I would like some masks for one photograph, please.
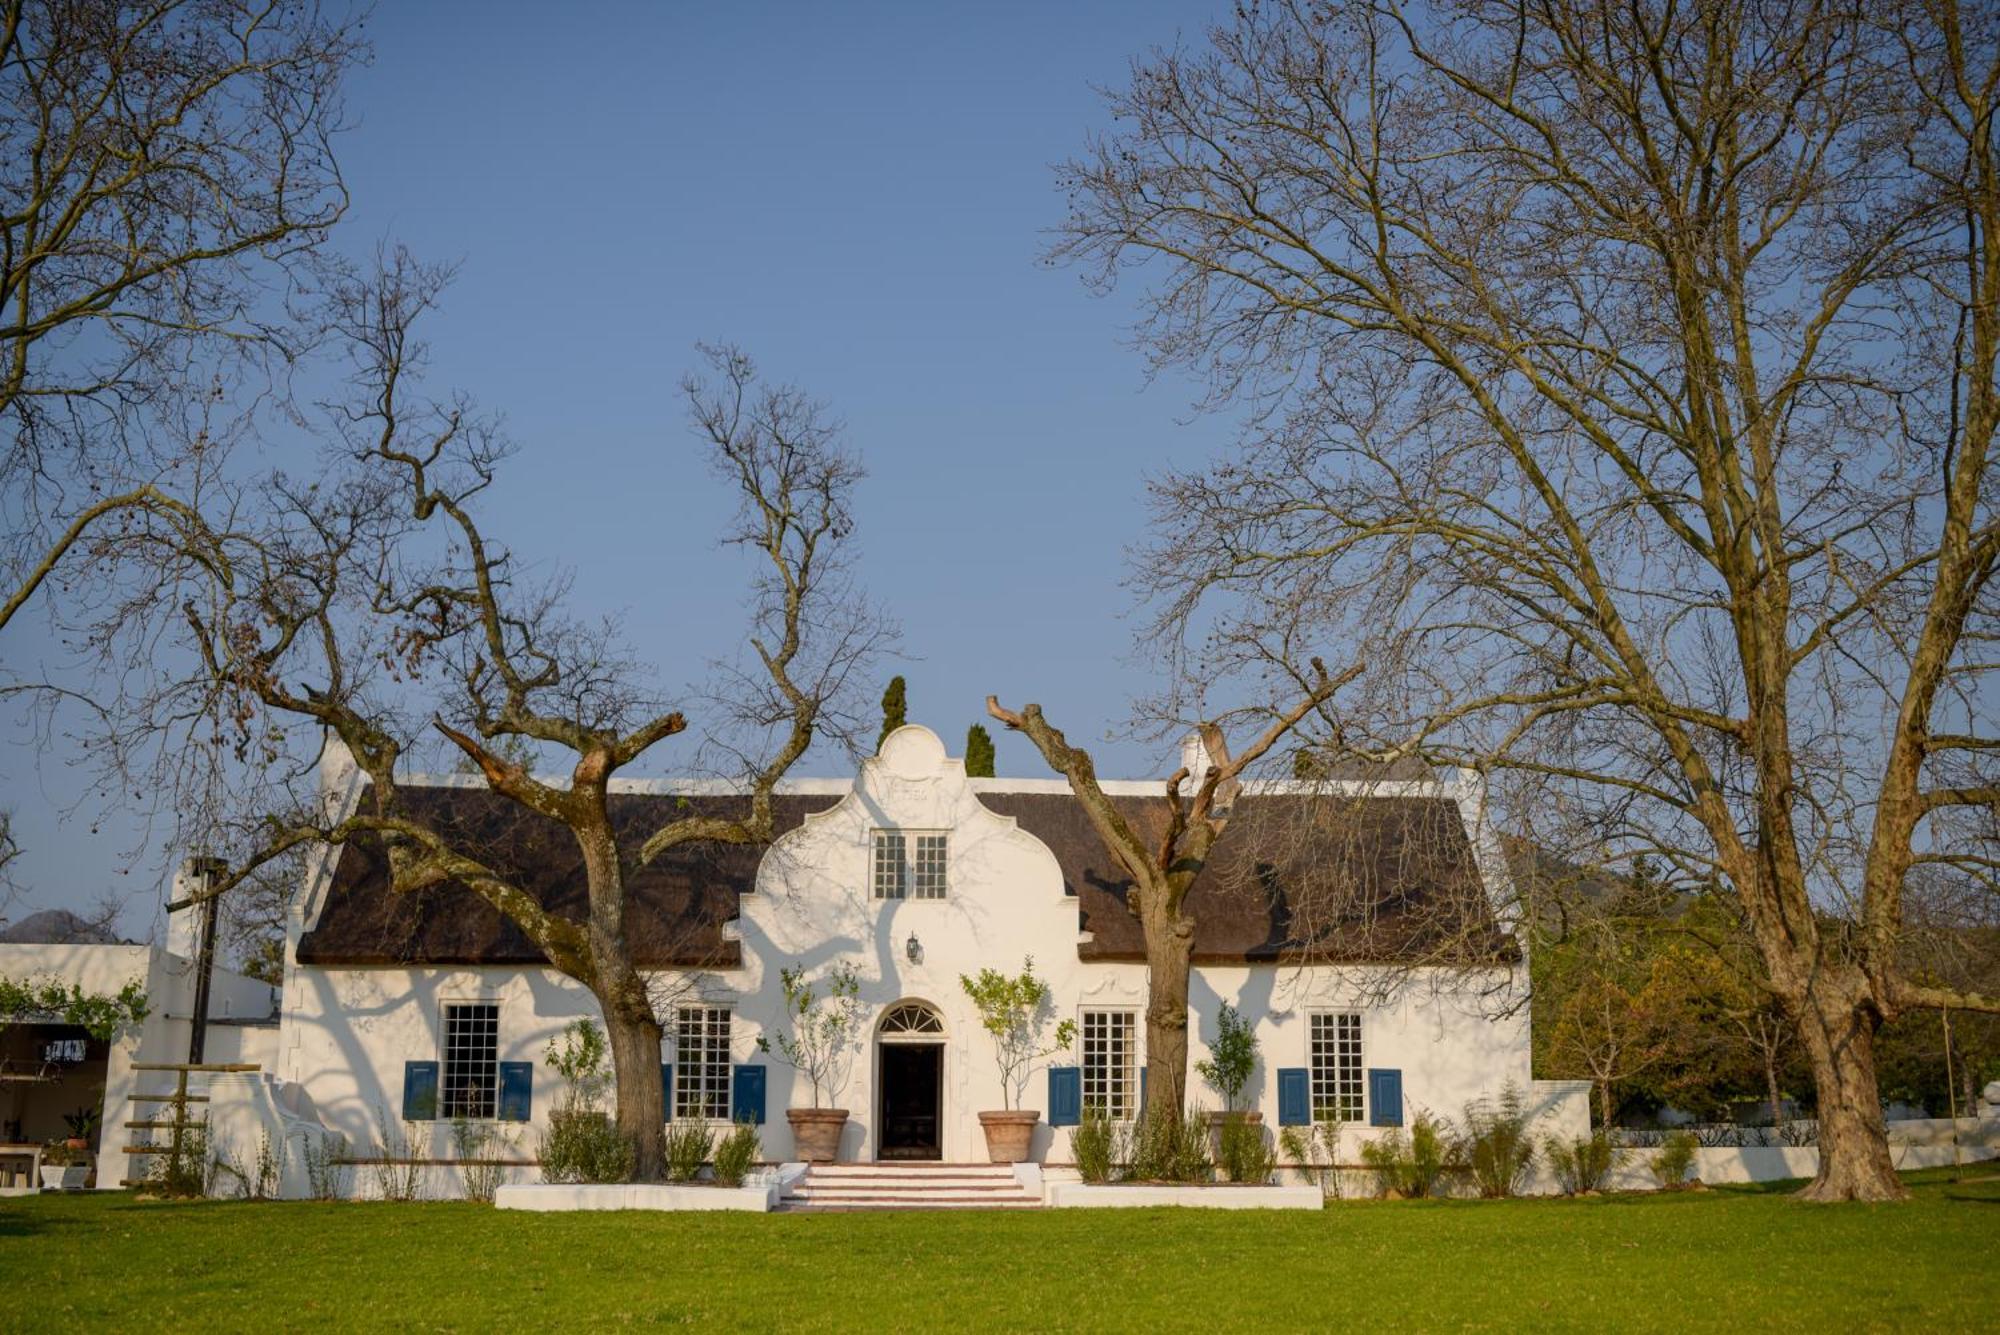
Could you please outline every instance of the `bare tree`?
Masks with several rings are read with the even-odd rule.
[[[1274,717],[1242,751],[1232,756],[1222,726],[1206,721],[1197,729],[1205,757],[1197,773],[1183,765],[1163,785],[1163,817],[1158,828],[1143,828],[1101,790],[1092,758],[1046,721],[1039,705],[1031,703],[1017,712],[1003,708],[995,697],[988,697],[987,712],[1006,727],[1024,733],[1051,767],[1066,779],[1105,849],[1133,880],[1125,904],[1141,925],[1148,968],[1147,1041],[1148,1121],[1172,1121],[1185,1114],[1188,1065],[1188,1013],[1190,974],[1197,922],[1186,897],[1229,825],[1245,772],[1254,766],[1306,716],[1359,671],[1351,668],[1333,678],[1315,661],[1313,686],[1294,704]]]
[[[1144,565],[1170,638],[1220,618],[1205,673],[1298,662],[1298,644],[1354,643],[1382,670],[1342,711],[1307,721],[1329,748],[1531,774],[1598,816],[1615,849],[1654,851],[1674,873],[1731,885],[1818,1085],[1821,1158],[1809,1199],[1897,1199],[1871,1048],[1880,1024],[1914,1006],[2000,1009],[2000,997],[1927,984],[1902,969],[1903,885],[1914,867],[1949,863],[1994,884],[1995,700],[1987,676],[1994,626],[1993,434],[2000,415],[2000,153],[1995,143],[2000,11],[1946,0],[1767,7],[1729,0],[1694,7],[1466,0],[1409,14],[1395,0],[1275,1],[1245,7],[1201,49],[1154,52],[1112,102],[1121,126],[1062,172],[1072,205],[1056,255],[1095,264],[1103,281],[1141,259],[1164,265],[1142,328],[1157,359],[1206,369],[1219,399],[1255,406],[1245,453],[1210,471],[1169,475],[1156,489],[1165,535]]]
[[[335,413],[348,467],[306,485],[275,476],[243,513],[270,519],[208,528],[180,555],[205,572],[208,592],[182,609],[202,671],[153,699],[146,712],[155,730],[192,720],[272,771],[301,724],[339,739],[368,780],[353,811],[325,811],[307,800],[267,809],[224,839],[229,869],[206,892],[223,895],[298,849],[365,838],[384,845],[394,893],[450,887],[479,896],[517,925],[557,969],[586,986],[601,1005],[617,1077],[617,1125],[636,1147],[636,1174],[648,1179],[662,1172],[661,1023],[654,984],[632,955],[629,880],[641,865],[687,843],[760,844],[773,838],[773,791],[816,738],[850,730],[849,686],[891,632],[857,595],[850,577],[851,495],[862,473],[823,406],[793,388],[765,385],[748,357],[730,348],[704,349],[715,379],[684,383],[694,424],[715,469],[740,503],[728,540],[756,558],[747,643],[755,664],[732,679],[729,714],[709,736],[739,762],[746,800],[738,815],[702,812],[636,831],[614,819],[611,785],[618,773],[689,726],[686,714],[653,695],[644,669],[623,656],[614,626],[581,622],[565,613],[567,582],[531,587],[510,553],[480,526],[474,508],[506,450],[503,437],[464,400],[424,402],[413,388],[425,356],[411,325],[435,300],[447,276],[396,255],[378,278],[342,287],[340,332],[355,348],[354,400]],[[399,799],[407,760],[427,736],[441,738],[527,819],[550,822],[576,841],[587,885],[587,911],[572,917],[541,901],[484,842]],[[561,780],[536,775],[523,749],[570,758]]]
[[[310,0],[165,0],[144,4],[71,0],[6,0],[0,7],[0,430],[0,495],[5,495],[5,541],[0,543],[0,627],[65,563],[118,523],[187,523],[234,430],[218,416],[237,409],[223,393],[246,367],[295,354],[312,324],[293,317],[291,281],[312,266],[319,244],[348,202],[333,153],[342,75],[366,54],[351,18],[329,18]],[[115,559],[124,549],[112,542],[95,553]]]

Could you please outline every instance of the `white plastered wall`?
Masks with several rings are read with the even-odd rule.
[[[1137,1062],[1143,1067],[1146,970],[1139,963],[1086,963],[1078,958],[1078,909],[1047,846],[977,800],[995,781],[969,781],[934,733],[912,725],[892,734],[840,801],[776,841],[761,862],[755,895],[745,896],[734,930],[742,944],[743,967],[675,979],[690,999],[732,1007],[732,1060],[768,1068],[764,1158],[783,1161],[794,1154],[783,1110],[812,1103],[805,1080],[755,1043],[784,1023],[777,970],[793,964],[818,977],[845,961],[859,973],[864,1020],[846,1077],[831,1103],[850,1111],[841,1157],[875,1159],[878,1135],[875,1024],[898,1001],[924,1001],[940,1011],[946,1028],[941,1119],[943,1159],[961,1162],[985,1157],[977,1112],[1004,1106],[992,1050],[958,979],[985,966],[1017,971],[1028,956],[1056,999],[1052,1023],[1091,1006],[1137,1012]],[[278,1074],[303,1086],[324,1119],[358,1148],[381,1144],[383,1121],[399,1125],[404,1062],[437,1059],[445,1003],[487,999],[500,1005],[500,1060],[536,1062],[532,1125],[508,1129],[526,1158],[560,1087],[542,1061],[545,1045],[572,1020],[598,1009],[583,987],[548,969],[335,969],[296,965],[297,939],[315,915],[333,862],[329,855],[314,869],[290,919]],[[1512,1082],[1529,1092],[1529,1043],[1520,972],[1464,977],[1416,970],[1384,1005],[1375,1000],[1382,979],[1362,970],[1265,966],[1197,967],[1190,992],[1191,1058],[1204,1058],[1224,1001],[1255,1020],[1261,1051],[1250,1104],[1277,1122],[1277,1068],[1308,1066],[1308,1014],[1315,1009],[1359,1009],[1364,1015],[1364,1067],[1402,1070],[1406,1116],[1420,1106],[1448,1115]],[[871,834],[876,828],[949,831],[948,895],[940,900],[874,900],[870,883]],[[1056,1165],[1070,1161],[1068,1133],[1044,1124],[1036,1132],[1035,1154]],[[418,1154],[449,1155],[447,1125],[421,1127]],[[1027,1083],[1024,1107],[1046,1111],[1048,1078],[1038,1069]],[[1470,786],[1424,785],[1465,805],[1477,797]],[[331,801],[352,802],[353,777],[344,775]],[[1498,858],[1481,856],[1482,869],[1492,876]],[[1212,1097],[1191,1074],[1196,1098]]]

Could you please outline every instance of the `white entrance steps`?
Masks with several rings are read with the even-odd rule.
[[[1041,1208],[1042,1198],[1022,1184],[1011,1165],[986,1163],[959,1164],[904,1162],[816,1165],[787,1186],[777,1208],[787,1212],[820,1211]]]

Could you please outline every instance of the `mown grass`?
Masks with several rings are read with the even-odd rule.
[[[514,1329],[663,1323],[718,1329],[1237,1329],[1241,1328],[1746,1330],[1991,1329],[2000,1317],[2000,1171],[1952,1184],[1944,1171],[1911,1175],[1917,1198],[1909,1205],[1810,1207],[1768,1188],[1562,1201],[1346,1203],[1316,1214],[1170,1211],[784,1216],[627,1214],[533,1215],[460,1204],[159,1203],[112,1196],[0,1200],[0,1267],[9,1290],[0,1321],[7,1329]]]

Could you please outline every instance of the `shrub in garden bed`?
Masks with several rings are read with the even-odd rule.
[[[609,1079],[607,1070],[608,1048],[602,1031],[590,1019],[579,1019],[548,1045],[545,1060],[565,1079],[565,1094],[551,1117],[538,1149],[544,1183],[608,1184],[629,1181],[634,1161],[634,1148],[599,1106]]]
[[[1615,1152],[1608,1135],[1601,1131],[1573,1140],[1552,1136],[1545,1142],[1544,1155],[1564,1194],[1574,1196],[1601,1191],[1613,1165]]]
[[[1482,1197],[1501,1198],[1516,1195],[1534,1158],[1534,1148],[1528,1133],[1525,1104],[1518,1088],[1510,1082],[1492,1106],[1467,1105],[1458,1153]]]
[[[754,1164],[759,1150],[759,1140],[755,1127],[747,1123],[738,1123],[715,1147],[713,1153],[714,1176],[717,1184],[727,1187],[740,1187]]]
[[[1414,1114],[1408,1137],[1399,1128],[1360,1146],[1362,1161],[1375,1173],[1379,1194],[1388,1197],[1424,1198],[1434,1194],[1445,1175],[1453,1167],[1451,1151],[1441,1125],[1427,1112],[1420,1110]]]
[[[1698,1138],[1689,1131],[1679,1130],[1665,1136],[1660,1148],[1653,1158],[1651,1168],[1662,1188],[1672,1190],[1685,1186],[1699,1146]]]
[[[715,1141],[715,1132],[703,1121],[678,1121],[668,1125],[665,1140],[665,1156],[668,1181],[676,1183],[692,1182],[709,1157]]]

